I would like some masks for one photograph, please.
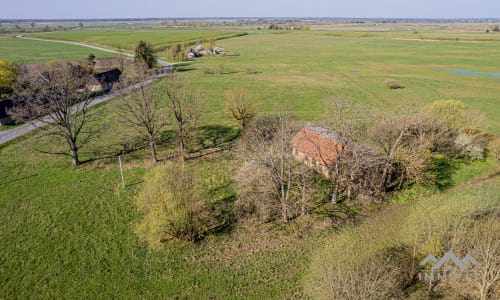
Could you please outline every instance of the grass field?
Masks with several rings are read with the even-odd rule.
[[[164,49],[170,45],[176,43],[181,43],[185,42],[192,43],[203,42],[208,39],[212,39],[216,40],[234,36],[245,32],[240,32],[224,30],[139,30],[135,31],[123,30],[88,30],[84,31],[72,31],[49,33],[39,34],[33,35],[40,38],[84,42],[84,43],[107,46],[119,49],[134,50],[140,40],[150,41],[156,49]]]
[[[0,181],[0,298],[160,298],[275,299],[304,298],[305,275],[310,269],[311,258],[316,261],[327,243],[332,244],[336,236],[335,229],[328,228],[311,232],[294,223],[285,230],[268,225],[250,232],[240,230],[213,236],[197,244],[171,243],[156,251],[151,250],[134,234],[133,227],[140,217],[133,199],[150,165],[146,149],[124,155],[126,188],[122,190],[116,155],[133,141],[117,112],[117,106],[126,99],[122,97],[92,108],[95,118],[91,126],[101,129],[100,137],[82,151],[82,160],[91,160],[78,169],[72,168],[68,158],[43,154],[33,149],[57,147],[56,143],[46,137],[36,138],[37,132],[0,146],[0,170],[4,175]],[[248,89],[263,114],[288,109],[305,121],[315,121],[323,115],[325,98],[329,96],[346,97],[378,109],[394,111],[406,100],[421,104],[436,100],[453,98],[464,101],[470,109],[478,109],[488,115],[487,130],[498,133],[500,129],[499,80],[495,78],[459,76],[441,70],[449,68],[495,73],[500,69],[500,55],[497,43],[425,42],[374,38],[338,37],[316,32],[277,34],[254,32],[248,36],[217,41],[229,53],[224,57],[205,57],[185,66],[180,74],[190,79],[193,86],[201,89],[208,95],[208,104],[202,121],[201,136],[225,140],[237,135],[236,126],[224,110],[224,94],[229,88],[242,87]],[[211,156],[195,161],[204,173],[228,174],[234,164],[229,154]],[[497,162],[488,161],[464,165],[454,176],[455,184],[463,183],[496,167]],[[172,131],[166,131],[159,151],[161,158],[175,146],[170,141]],[[397,80],[407,88],[391,92],[383,83],[388,77]],[[419,197],[403,196],[401,201],[394,201],[395,207],[401,202],[419,201]],[[223,64],[224,74],[206,74],[206,70],[212,70]],[[450,191],[443,195],[449,204],[458,191]],[[464,186],[469,196],[479,187]],[[45,49],[28,48],[31,54]],[[439,204],[440,193],[431,199]],[[160,37],[154,44],[159,45],[164,42]],[[228,193],[234,192],[230,186],[225,186]],[[125,34],[116,40],[125,41]],[[52,44],[42,43],[50,48]]]
[[[285,232],[268,226],[259,228],[252,232],[236,231],[230,234],[222,234],[193,245],[180,243],[166,244],[159,250],[151,250],[134,234],[133,227],[139,217],[133,198],[148,167],[141,162],[144,157],[138,154],[126,156],[125,169],[127,188],[121,189],[118,166],[110,159],[89,163],[78,169],[73,169],[66,158],[41,154],[33,151],[33,137],[29,136],[0,147],[0,167],[5,175],[0,182],[2,193],[0,197],[0,236],[3,242],[0,246],[0,295],[5,298],[30,298],[34,296],[42,298],[180,298],[197,299],[211,297],[227,299],[279,299],[304,297],[303,281],[310,267],[310,258],[320,256],[326,244],[335,240],[335,228],[309,231],[297,224],[291,224]],[[469,164],[457,178],[457,184],[493,169],[495,162]],[[202,172],[227,173],[230,163],[221,158],[198,161]],[[459,192],[473,195],[474,191],[466,187]],[[450,203],[457,191],[445,194]],[[107,105],[98,109],[99,113],[108,114]],[[441,203],[437,194],[433,199],[437,207]],[[106,119],[104,126],[109,126],[115,119]],[[101,149],[94,144],[87,153]],[[105,136],[112,140],[115,129]],[[373,215],[374,220],[387,214]],[[51,142],[43,139],[35,144]],[[383,230],[377,234],[384,236]],[[361,235],[365,229],[360,227]],[[311,291],[309,282],[307,291]]]
[[[223,95],[226,90],[237,87],[248,88],[264,112],[287,108],[305,120],[314,121],[323,113],[324,99],[330,96],[347,98],[381,109],[397,109],[402,100],[422,104],[441,99],[455,99],[463,101],[469,109],[478,109],[487,114],[489,119],[488,130],[494,132],[500,131],[500,108],[497,95],[500,91],[500,78],[462,76],[453,74],[442,70],[448,68],[497,73],[500,68],[500,54],[497,43],[430,42],[356,38],[342,38],[313,34],[308,33],[257,34],[218,42],[231,53],[225,57],[199,59],[191,66],[192,70],[186,73],[188,77],[207,92],[211,101],[210,110],[221,118],[223,110]],[[406,87],[402,90],[389,90],[384,83],[385,79],[395,79]],[[222,64],[226,72],[221,75],[204,74],[206,69],[213,69]],[[252,69],[257,74],[248,74],[246,69]]]
[[[215,236],[199,244],[170,244],[157,251],[150,251],[135,235],[132,227],[139,217],[133,198],[146,169],[137,159],[126,157],[125,174],[128,186],[125,190],[121,189],[117,165],[100,161],[95,164],[89,164],[77,170],[65,163],[65,158],[44,155],[32,151],[33,137],[27,137],[0,148],[0,167],[3,174],[11,174],[0,181],[3,192],[0,196],[0,237],[2,241],[0,248],[0,294],[2,298],[30,298],[34,296],[42,298],[182,298],[197,299],[209,297],[224,298],[286,298],[301,295],[301,278],[306,269],[307,254],[326,232],[308,235],[301,238],[294,234],[282,236],[276,233],[256,230],[255,234],[242,234],[235,232],[230,235]],[[201,169],[206,172],[227,172],[227,162],[203,160]],[[89,151],[97,149],[95,145]]]
[[[457,30],[444,30],[438,31],[434,29],[394,30],[380,26],[383,28],[381,29],[370,30],[370,28],[363,27],[356,30],[342,30],[338,31],[330,30],[314,30],[315,34],[340,37],[378,38],[383,39],[401,39],[406,40],[411,39],[427,41],[433,41],[431,40],[442,41],[477,42],[500,42],[500,34],[496,32],[486,33],[482,29],[481,31]]]
[[[500,132],[500,109],[496,102],[500,86],[500,79],[476,76],[461,76],[445,70],[458,69],[475,73],[479,72],[497,74],[500,69],[500,55],[497,42],[465,42],[393,39],[395,35],[402,37],[412,37],[410,33],[370,32],[371,38],[362,37],[363,32],[341,31],[280,32],[256,31],[247,36],[217,41],[218,45],[225,47],[229,54],[225,57],[211,57],[198,60],[186,69],[187,76],[210,95],[210,112],[220,118],[223,106],[221,99],[227,89],[234,87],[244,87],[250,90],[263,111],[271,111],[285,105],[303,119],[314,121],[322,111],[324,99],[329,96],[345,97],[381,108],[394,107],[403,100],[421,104],[440,99],[456,99],[465,102],[469,109],[480,109],[489,117],[488,132]],[[139,39],[149,40],[158,48],[175,41],[186,41],[215,36],[231,35],[235,32],[211,30],[154,30],[129,32],[124,30],[92,31],[82,31],[51,33],[36,36],[101,44],[107,46],[131,49]],[[405,86],[405,90],[389,91],[384,84],[385,79],[395,79]],[[225,71],[222,75],[205,74],[206,70],[214,69],[223,64]],[[476,36],[498,37],[494,34],[476,33]],[[210,120],[215,120],[213,115],[209,114]],[[447,36],[442,32],[433,34]]]
[[[86,48],[77,46],[30,40],[23,40],[12,37],[0,37],[0,59],[8,60],[18,63],[32,63],[47,62],[61,60],[74,60],[85,59],[92,52],[98,58],[113,56],[111,53]]]

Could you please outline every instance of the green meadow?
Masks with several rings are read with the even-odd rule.
[[[345,232],[331,226],[312,229],[298,220],[285,227],[278,224],[270,224],[251,229],[237,229],[211,236],[194,244],[176,242],[166,243],[159,249],[151,249],[137,237],[133,229],[141,217],[134,199],[150,166],[147,149],[136,146],[137,141],[119,116],[118,106],[128,98],[120,97],[92,108],[93,120],[89,125],[100,132],[96,139],[81,151],[84,164],[75,170],[67,157],[43,154],[40,150],[55,150],[61,145],[37,131],[0,146],[0,241],[0,298],[108,298],[251,299],[298,299],[323,296],[323,292],[315,290],[314,279],[321,274],[321,259],[326,257],[329,263],[340,263],[335,257],[327,257],[328,253],[335,250],[336,240],[349,244],[349,236],[373,235],[369,221],[391,217],[390,225],[380,221],[379,243],[386,243],[390,234],[401,234],[413,225],[408,217],[427,213],[419,210],[419,203],[432,203],[434,211],[446,211],[449,205],[459,217],[474,211],[469,204],[464,212],[459,204],[471,202],[481,208],[498,207],[498,178],[483,180],[479,183],[429,195],[428,191],[423,192],[407,191],[386,206],[376,207],[365,225],[351,225]],[[319,32],[274,33],[255,31],[246,36],[216,41],[227,50],[224,57],[206,57],[179,65],[178,73],[207,95],[207,104],[193,147],[214,141],[231,144],[238,135],[237,127],[224,109],[224,93],[231,88],[247,88],[263,115],[286,109],[303,121],[316,121],[325,115],[325,99],[331,97],[348,98],[376,109],[396,111],[406,102],[422,105],[440,99],[455,99],[463,101],[469,109],[476,109],[487,115],[485,130],[496,134],[500,133],[500,78],[456,75],[446,69],[460,69],[494,74],[500,71],[500,53],[496,42],[417,41],[332,35]],[[150,40],[157,48],[173,42],[201,39],[229,35],[235,32],[201,30],[129,32],[104,30],[45,34],[44,38],[65,39],[127,49],[132,49],[138,39]],[[24,60],[35,62],[85,57],[90,49],[74,46],[0,38],[0,59],[7,48]],[[230,198],[236,195],[230,175],[235,163],[230,152],[193,160],[206,180]],[[463,164],[453,176],[454,185],[463,184],[498,168],[498,162],[489,160]],[[172,141],[173,132],[170,126],[162,138],[159,153],[162,159],[177,147]],[[121,187],[117,156],[123,153],[126,188]],[[406,87],[400,90],[389,90],[383,82],[392,78]],[[210,175],[218,175],[219,181],[211,181]],[[352,244],[353,250],[367,245]],[[214,69],[223,69],[222,74],[215,74]]]
[[[500,78],[456,75],[446,69],[459,69],[497,74],[500,69],[500,54],[497,43],[478,43],[407,41],[385,39],[343,38],[308,33],[256,34],[218,42],[230,53],[224,57],[209,57],[198,60],[186,68],[186,75],[209,95],[212,120],[223,116],[223,97],[225,90],[242,86],[250,91],[264,113],[286,108],[307,121],[315,121],[324,111],[325,98],[338,97],[348,98],[376,108],[392,110],[398,108],[403,101],[420,105],[442,99],[455,99],[463,101],[469,109],[477,109],[486,114],[489,119],[487,126],[489,131],[496,132],[500,131],[500,106],[497,101],[500,90]],[[388,79],[395,79],[406,88],[399,90],[389,90],[383,82]],[[205,74],[208,70],[213,70],[221,65],[225,68],[223,75]]]
[[[156,49],[163,49],[174,43],[181,43],[186,42],[190,43],[203,42],[208,39],[222,39],[234,36],[240,34],[244,34],[244,31],[240,32],[225,30],[159,30],[138,30],[134,31],[126,30],[94,30],[72,31],[37,34],[35,36],[40,38],[73,41],[91,44],[107,46],[118,49],[134,50],[139,41],[143,40],[151,42]]]
[[[344,37],[372,38],[389,39],[415,40],[430,41],[480,42],[500,42],[500,34],[496,32],[486,33],[482,29],[475,28],[475,30],[465,28],[462,30],[442,30],[438,31],[430,29],[419,29],[417,25],[415,30],[403,30],[399,29],[391,30],[387,29],[383,30],[367,30],[367,28],[356,30],[337,31],[331,30],[322,30],[314,31],[316,34],[329,36]]]
[[[113,54],[106,52],[96,50],[73,45],[62,44],[40,41],[18,39],[14,37],[0,37],[0,59],[12,61],[18,63],[35,63],[55,61],[66,60],[74,60],[85,59],[91,52],[98,58],[114,56]]]
[[[251,91],[264,112],[286,106],[300,117],[312,122],[323,110],[324,99],[331,96],[348,98],[378,107],[395,107],[403,101],[421,104],[443,99],[454,99],[463,101],[469,109],[477,109],[487,114],[489,119],[487,131],[496,132],[500,130],[500,107],[497,103],[500,81],[498,77],[500,66],[499,43],[490,41],[478,42],[447,40],[406,40],[393,37],[411,37],[410,33],[398,32],[370,32],[367,38],[362,32],[315,31],[299,32],[282,32],[252,31],[250,35],[216,41],[217,45],[225,48],[228,54],[224,57],[208,57],[197,60],[183,69],[193,83],[203,89],[209,96],[211,113],[221,117],[223,105],[221,99],[227,89],[235,87],[243,87]],[[174,42],[195,41],[233,35],[238,32],[210,30],[152,30],[142,31],[110,30],[78,31],[38,34],[37,37],[50,38],[91,43],[117,48],[132,49],[141,38],[159,48]],[[495,75],[497,77],[456,75],[450,69],[456,69]],[[402,90],[388,90],[383,81],[389,79],[396,80],[406,87]],[[458,33],[459,37],[471,36],[497,38],[499,34],[468,34]],[[208,74],[221,65],[225,68],[223,74]],[[428,38],[437,37],[444,34],[431,32]]]

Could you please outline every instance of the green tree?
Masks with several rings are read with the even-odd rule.
[[[157,59],[156,54],[153,47],[150,43],[141,40],[135,50],[135,59],[136,63],[143,63],[149,67],[150,69],[155,67],[157,63]]]
[[[179,57],[180,60],[183,61],[187,58],[187,52],[189,48],[189,44],[187,42],[183,42],[180,50]]]
[[[17,67],[15,64],[2,60],[0,60],[0,99],[5,95],[9,95],[12,91],[13,85],[15,81],[17,72]]]
[[[209,40],[208,38],[205,44],[205,48],[208,50],[213,51],[215,47],[215,43],[213,38],[210,38]]]
[[[181,60],[181,56],[182,46],[180,43],[176,43],[168,48],[167,51],[167,57],[172,60]]]
[[[449,126],[455,128],[461,128],[463,125],[466,113],[464,103],[458,100],[439,100],[431,103],[427,105],[423,108],[423,112],[427,113],[436,118],[443,121]]]
[[[88,68],[91,73],[94,71],[94,68],[96,64],[95,60],[96,56],[92,53],[88,55],[87,60],[87,64]]]

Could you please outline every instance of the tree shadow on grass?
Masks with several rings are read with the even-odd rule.
[[[176,64],[174,68],[175,72],[186,72],[195,70],[197,69],[192,66],[192,62],[184,62]]]
[[[177,136],[177,132],[174,130],[165,130],[161,135],[158,141],[158,145],[165,146],[172,146],[175,144]]]
[[[455,182],[454,183],[453,177],[454,173],[459,169],[459,164],[451,159],[441,155],[438,155],[431,158],[431,167],[427,170],[434,176],[434,183],[439,190],[443,191],[448,189],[454,186]]]
[[[185,68],[180,68],[176,69],[176,72],[181,73],[187,72],[195,70],[197,70],[196,68],[192,67],[183,67]]]
[[[240,137],[241,133],[239,130],[233,127],[221,125],[206,125],[195,129],[189,143],[190,153],[190,159],[195,159],[218,152],[230,149],[236,140]],[[89,157],[88,159],[82,160],[82,164],[87,164],[98,161],[116,160],[119,155],[126,156],[127,160],[138,160],[145,159],[145,151],[149,151],[149,146],[141,137],[135,136],[130,136],[116,143],[96,145],[85,151],[84,157]],[[157,147],[172,153],[171,155],[166,155],[165,160],[178,156],[176,152],[178,147],[177,136],[177,130],[165,130],[158,139],[157,143]]]
[[[199,150],[203,150],[223,147],[228,146],[232,146],[236,140],[241,136],[241,132],[233,127],[221,125],[207,125],[198,128],[195,135],[194,140],[195,145]]]
[[[107,144],[97,145],[93,146],[90,150],[85,151],[85,156],[91,157],[85,160],[82,160],[82,164],[87,164],[98,161],[104,161],[114,159],[112,160],[116,159],[120,156],[126,156],[130,160],[143,159],[144,157],[143,150],[149,147],[142,138],[138,137],[133,137],[131,136],[124,139],[119,142]]]
[[[25,176],[21,178],[13,179],[4,182],[0,182],[0,186],[5,185],[11,184],[11,183],[23,181],[28,179],[34,177],[38,176],[38,174],[33,174],[31,175]]]
[[[230,193],[224,197],[215,201],[216,202],[212,203],[213,207],[211,209],[214,214],[215,215],[219,225],[215,227],[210,229],[207,234],[216,236],[231,233],[235,228],[236,222],[236,218],[233,212],[234,201],[236,200],[236,193]],[[223,185],[209,191],[212,193],[218,190],[224,190],[230,187],[228,185]]]

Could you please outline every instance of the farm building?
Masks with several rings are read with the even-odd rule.
[[[8,114],[8,110],[12,108],[14,105],[12,100],[8,99],[9,100],[4,100],[0,101],[0,126],[2,125],[6,125],[13,124],[13,120],[11,118]]]
[[[111,90],[114,84],[119,81],[120,77],[122,73],[119,69],[115,68],[110,70],[93,74],[93,75],[90,81],[87,85],[90,91],[95,92],[105,92]]]
[[[330,177],[330,171],[336,160],[336,151],[339,147],[335,134],[321,127],[309,126],[305,126],[292,140],[292,146],[293,156],[298,160],[303,162],[310,167],[322,174],[326,177]]]
[[[88,89],[92,92],[106,92],[112,89],[113,85],[118,82],[122,73],[118,68],[114,68],[106,71],[97,72],[92,75],[89,81],[86,85]],[[39,73],[36,77],[35,81],[39,80],[50,81],[55,71],[47,71]],[[82,66],[75,67],[75,71],[85,72],[79,68]]]

